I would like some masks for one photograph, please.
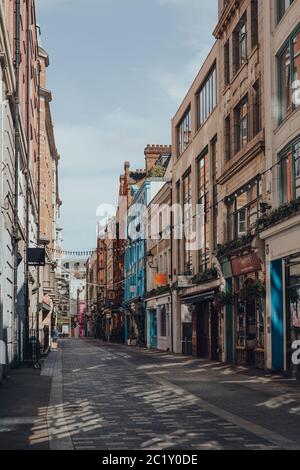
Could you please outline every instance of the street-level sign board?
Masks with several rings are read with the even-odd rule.
[[[37,267],[42,266],[40,267],[45,266],[46,255],[45,254],[45,248],[28,248],[27,251],[27,257],[28,265],[31,266],[35,266]]]

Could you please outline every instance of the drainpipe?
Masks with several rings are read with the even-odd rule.
[[[13,314],[14,336],[13,342],[14,350],[14,360],[16,361],[19,357],[20,350],[19,345],[19,323],[17,306],[18,296],[18,274],[19,252],[19,218],[18,214],[19,194],[19,166],[20,144],[20,108],[19,110],[20,103],[19,99],[20,87],[20,12],[20,0],[16,0],[15,21],[15,172],[14,176],[15,180],[14,191],[14,208],[13,231],[13,260],[14,258],[13,267]]]

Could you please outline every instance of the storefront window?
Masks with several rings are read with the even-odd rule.
[[[253,289],[250,290],[248,286],[258,285],[261,281],[261,273],[255,273],[245,276],[241,276],[235,279],[235,304],[237,316],[236,325],[237,325],[236,338],[236,346],[252,350],[257,349],[264,349],[265,341],[265,316],[264,303],[261,297],[253,295]],[[249,291],[249,296],[245,298],[245,294],[247,293],[247,288]]]
[[[160,330],[161,337],[166,337],[167,335],[167,313],[166,308],[164,305],[161,309],[160,316],[160,324],[161,332]]]
[[[287,346],[288,362],[289,368],[293,368],[291,361],[292,350],[292,346],[294,342],[300,340],[300,257],[295,259],[291,259],[287,264]]]

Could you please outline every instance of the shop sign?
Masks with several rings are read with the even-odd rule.
[[[166,286],[168,283],[168,278],[167,274],[165,274],[155,273],[154,280],[155,287],[162,286]]]
[[[184,288],[192,286],[192,276],[178,276],[178,288]]]
[[[234,277],[236,277],[254,272],[260,271],[262,268],[261,262],[258,256],[254,253],[250,253],[248,254],[231,260],[232,272]]]
[[[46,262],[46,257],[45,248],[28,248],[27,251],[27,261],[29,266],[41,267],[45,266]]]
[[[222,273],[225,279],[231,278],[232,276],[232,267],[230,261],[226,261],[222,263],[221,262],[221,267]]]

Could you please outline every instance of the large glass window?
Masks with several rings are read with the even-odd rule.
[[[256,222],[260,214],[260,202],[262,194],[262,185],[260,179],[251,182],[244,188],[239,191],[234,195],[228,198],[229,222],[229,230],[228,236],[229,240],[235,240],[247,234]]]
[[[212,223],[213,231],[212,235],[213,243],[213,249],[216,250],[219,242],[218,235],[219,235],[218,226],[218,187],[217,183],[218,173],[218,141],[216,136],[211,144],[211,148],[212,170],[212,174],[213,194],[212,209],[213,225]]]
[[[279,122],[282,122],[295,108],[299,106],[299,100],[296,99],[300,86],[299,87],[300,75],[300,30],[287,41],[287,43],[278,57],[279,77]]]
[[[287,316],[286,320],[287,328],[287,363],[289,369],[293,369],[292,358],[291,359],[292,346],[295,341],[300,341],[300,258],[295,257],[287,261],[286,266],[287,299]]]
[[[189,109],[187,113],[184,116],[179,125],[177,129],[177,139],[178,153],[178,157],[185,151],[191,141],[192,127],[191,109]]]
[[[198,203],[201,207],[201,248],[199,251],[199,272],[204,272],[207,270],[209,261],[209,242],[210,238],[209,236],[210,232],[209,227],[209,156],[207,151],[206,155],[201,156],[197,163],[198,183]]]
[[[293,2],[295,0],[276,0],[277,6],[277,22],[280,22],[284,15],[287,10]]]
[[[202,126],[217,105],[217,84],[216,67],[214,66],[205,81],[197,95],[198,120],[198,128]]]
[[[240,291],[253,283],[261,281],[261,273],[252,273],[252,274],[235,278],[235,309],[237,314],[236,325],[236,346],[248,349],[264,349],[265,343],[265,316],[264,303],[262,299],[250,298],[246,301],[242,301],[240,298]]]
[[[237,107],[235,110],[235,142],[236,146],[235,150],[238,152],[246,145],[249,139],[249,117],[248,100],[248,96],[246,96]]]
[[[192,274],[192,252],[190,248],[191,243],[192,223],[192,194],[191,173],[184,177],[183,182],[183,201],[184,207],[183,211],[184,215],[184,232],[185,230],[184,239],[184,274],[188,275]]]
[[[289,146],[280,156],[280,180],[281,200],[281,204],[286,204],[296,199],[300,198],[300,139],[298,139]]]

